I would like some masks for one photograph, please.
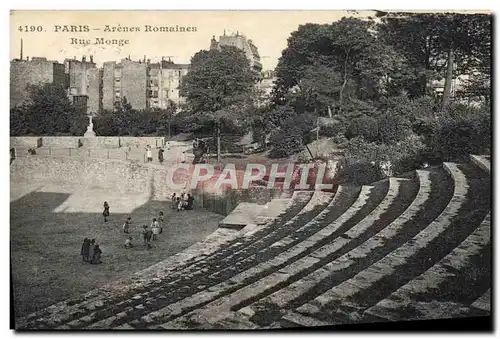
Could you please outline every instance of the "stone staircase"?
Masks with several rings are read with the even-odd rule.
[[[349,185],[338,187],[335,193],[298,191],[294,193],[283,212],[263,225],[239,230],[220,229],[204,241],[131,277],[54,305],[16,321],[17,329],[256,329],[330,325],[413,319],[428,319],[485,315],[490,315],[491,296],[490,181],[489,160],[483,156],[468,163],[449,163],[360,187]]]

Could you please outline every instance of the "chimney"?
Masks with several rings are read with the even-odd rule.
[[[20,60],[23,60],[23,39],[21,39],[20,55]]]
[[[90,62],[93,63],[93,55],[90,55]]]
[[[146,55],[144,55],[144,59],[143,60],[145,64],[146,62]]]
[[[239,35],[239,31],[237,31],[236,34],[237,37]]]
[[[224,28],[224,32],[223,35],[226,36],[226,30]],[[215,39],[215,36],[214,37]]]

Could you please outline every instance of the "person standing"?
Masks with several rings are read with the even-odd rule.
[[[150,229],[148,229],[146,233],[146,238],[147,248],[150,249],[152,248],[151,242],[153,234],[153,231]]]
[[[181,160],[180,158],[181,163],[185,163],[186,161],[186,155],[184,151],[181,155]]]
[[[164,160],[164,156],[163,155],[164,151],[163,148],[160,148],[158,152],[158,159],[160,164],[162,164]]]
[[[147,162],[152,162],[153,158],[152,160],[152,150],[150,146],[151,145],[147,145],[146,150]]]
[[[124,224],[123,225],[123,232],[127,234],[129,234],[129,229],[131,222],[131,217],[128,217]]]
[[[109,221],[106,219],[108,218],[110,214],[109,209],[110,208],[108,203],[106,202],[108,201],[105,201],[103,207],[104,205],[103,217],[104,215],[104,220],[105,222]]]
[[[189,194],[188,195],[187,200],[187,204],[186,208],[187,210],[191,210],[193,209],[194,201],[194,197]]]
[[[146,247],[147,243],[147,239],[148,229],[147,225],[143,225],[143,230],[142,232],[144,244]]]
[[[183,200],[179,197],[177,197],[177,210],[179,213],[182,208],[183,206]]]
[[[172,208],[175,209],[177,208],[177,198],[176,193],[173,193],[171,198],[172,204]]]
[[[94,257],[94,251],[96,246],[95,243],[96,240],[94,239],[92,239],[89,246],[89,249],[87,261],[92,262]]]
[[[157,235],[160,234],[160,226],[156,218],[153,218],[153,221],[151,225],[152,235],[152,239],[155,240],[157,239]]]
[[[160,211],[159,214],[158,220],[160,227],[160,234],[164,233],[163,232],[164,215],[162,211]]]
[[[81,252],[82,257],[83,261],[87,262],[88,260],[89,254],[90,240],[87,238],[85,238],[82,245]]]

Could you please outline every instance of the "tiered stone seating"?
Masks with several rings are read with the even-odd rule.
[[[166,283],[178,280],[185,274],[184,269],[190,268],[191,272],[205,272],[207,268],[200,268],[199,264],[207,264],[203,260],[207,258],[218,259],[224,245],[236,250],[243,244],[237,240],[237,233],[231,236],[225,235],[224,240],[219,238],[221,229],[214,236],[207,239],[202,244],[196,245],[146,270],[134,275],[131,279],[127,279],[109,284],[100,289],[91,291],[83,296],[79,296],[52,306],[16,321],[16,326],[20,328],[51,328],[73,322],[84,325],[86,318],[82,322],[74,321],[85,315],[90,311],[95,311],[90,315],[91,319],[99,315],[98,311],[109,311],[106,306],[115,307],[116,300],[132,301],[141,301],[137,296],[146,291],[153,292],[161,292]],[[275,226],[285,222],[298,215],[310,199],[312,194],[308,192],[294,192],[289,206],[284,213],[275,220],[253,232],[248,238],[252,240],[257,234],[264,235],[274,230]],[[224,249],[224,253],[231,252]],[[166,276],[168,281],[163,280]]]
[[[99,329],[175,329],[212,328],[247,329],[327,325],[346,323],[488,314],[490,298],[489,285],[490,269],[488,258],[490,250],[490,189],[489,173],[474,163],[468,164],[448,163],[398,178],[392,178],[363,187],[339,186],[335,194],[320,192],[295,192],[285,212],[272,221],[248,231],[218,234],[163,262],[135,275],[134,279],[116,283],[51,307],[18,321],[17,326],[22,328]]]

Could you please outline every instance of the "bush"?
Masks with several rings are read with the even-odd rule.
[[[376,166],[370,162],[361,159],[353,158],[346,157],[339,161],[337,166],[337,174],[340,179],[340,183],[353,183],[357,185],[365,185],[382,179],[383,177],[381,171],[378,166]]]
[[[287,157],[291,155],[301,151],[303,147],[302,138],[299,130],[295,128],[290,128],[292,129],[279,130],[271,135],[270,143],[272,148],[269,153],[269,158],[280,158]]]
[[[346,131],[345,125],[339,122],[335,122],[327,125],[321,126],[319,131],[319,135],[325,137],[334,137],[338,135],[344,135]]]
[[[425,152],[425,146],[418,136],[411,134],[406,139],[395,144],[381,144],[369,143],[360,138],[356,138],[349,141],[346,148],[345,156],[339,163],[339,169],[338,174],[341,182],[351,182],[359,185],[372,183],[383,178],[383,175],[379,167],[380,162],[387,161],[391,162],[394,175],[401,174],[415,169],[422,163]]]
[[[431,155],[444,161],[459,161],[467,158],[471,154],[479,154],[490,153],[491,143],[491,116],[486,113],[466,116],[452,116],[448,115],[438,118],[434,127],[434,132],[429,139],[429,151]]]
[[[378,117],[377,122],[378,131],[377,140],[380,143],[394,143],[405,139],[411,132],[411,126],[408,120],[401,116],[397,115],[382,115]]]
[[[353,119],[349,124],[346,131],[345,135],[347,139],[352,139],[358,137],[362,137],[365,141],[370,142],[377,140],[378,134],[378,128],[376,119],[365,115],[358,118]]]
[[[272,148],[268,155],[272,158],[279,158],[286,157],[299,152],[303,149],[303,145],[312,141],[312,137],[310,132],[315,126],[315,122],[309,114],[302,114],[300,115],[294,115],[288,118],[283,124],[282,128],[271,134],[270,144]]]

